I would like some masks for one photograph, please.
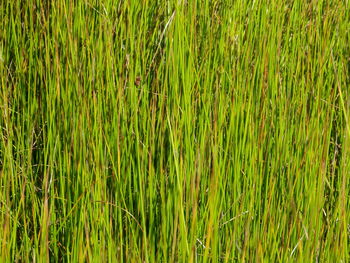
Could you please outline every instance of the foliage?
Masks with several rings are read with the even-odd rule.
[[[350,124],[350,12],[349,1],[256,0],[252,1],[204,0],[185,1],[133,0],[73,0],[39,1],[18,0],[0,2],[0,127],[0,262],[164,262],[349,262],[350,226],[349,218]]]

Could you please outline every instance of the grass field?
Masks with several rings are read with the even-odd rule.
[[[300,262],[350,262],[350,2],[346,0],[253,0],[249,1],[237,0],[58,0],[54,1],[2,0],[0,6],[0,262]]]

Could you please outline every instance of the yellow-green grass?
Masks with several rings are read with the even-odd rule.
[[[148,0],[58,0],[54,1],[0,0],[0,262],[349,262],[350,116],[350,1],[232,0],[172,0],[168,1]]]

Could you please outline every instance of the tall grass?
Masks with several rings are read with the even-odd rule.
[[[0,109],[0,262],[350,262],[350,232],[349,203],[350,171],[350,1],[329,0],[309,1],[294,0],[214,1],[205,0],[181,1],[62,0],[52,1],[0,1],[0,76],[1,80]]]

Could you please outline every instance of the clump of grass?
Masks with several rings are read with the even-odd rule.
[[[349,121],[350,97],[350,9],[347,1],[193,1],[61,1],[1,1],[0,6],[0,74],[1,78],[0,109],[0,228],[0,262],[310,262],[349,262],[349,217],[350,125]]]

